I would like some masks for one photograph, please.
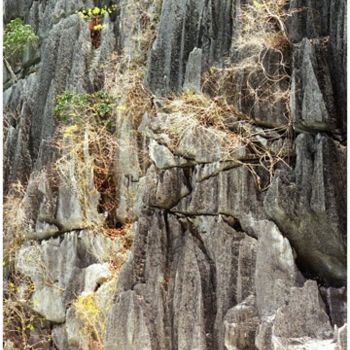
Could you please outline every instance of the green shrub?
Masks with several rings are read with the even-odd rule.
[[[99,91],[92,94],[71,92],[72,91],[67,91],[56,97],[54,113],[58,121],[62,122],[65,124],[73,124],[80,125],[83,123],[88,122],[94,124],[104,125],[109,129],[111,126],[111,118],[113,110],[116,108],[116,104],[115,99],[106,92],[102,91]]]
[[[20,18],[16,18],[8,23],[5,28],[4,39],[4,55],[5,59],[14,63],[18,63],[22,56],[26,47],[29,45],[33,45],[37,43],[38,39],[31,26],[24,24]]]

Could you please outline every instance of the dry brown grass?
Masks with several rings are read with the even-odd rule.
[[[217,96],[213,98],[205,94],[195,94],[191,92],[184,92],[182,95],[168,99],[163,100],[162,109],[168,113],[165,128],[166,132],[170,137],[171,142],[170,149],[174,152],[184,136],[189,132],[196,137],[200,137],[199,143],[206,148],[207,155],[215,156],[215,152],[221,152],[217,155],[223,161],[233,161],[248,168],[253,175],[260,190],[266,190],[270,184],[276,168],[282,163],[287,165],[287,160],[290,154],[289,128],[285,126],[267,129],[258,129],[254,126],[254,122],[246,115],[237,111],[232,104],[228,104],[225,96]],[[271,147],[272,142],[279,140],[287,139],[285,143],[276,150]],[[262,168],[266,172],[268,180],[264,181],[260,174]],[[267,141],[265,145],[260,142],[261,138]],[[220,144],[218,149],[218,141]]]
[[[72,191],[78,191],[79,197],[83,203],[92,186],[101,194],[100,211],[111,214],[116,207],[115,195],[116,189],[112,178],[111,171],[117,146],[117,141],[114,135],[108,130],[106,126],[86,120],[85,125],[62,125],[57,130],[54,143],[60,155],[52,167],[50,172],[51,176],[51,183],[55,183],[64,182],[68,187],[72,182],[72,175],[69,169],[73,169],[77,184],[77,188],[71,188]],[[92,178],[93,183],[89,182]]]
[[[25,190],[24,186],[19,182],[18,182],[11,185],[8,195],[4,198],[3,213],[3,225],[4,229],[3,236],[3,242],[4,246],[3,250],[4,256],[3,258],[5,267],[12,269],[13,261],[15,253],[24,240],[26,231],[29,229],[31,223],[28,219],[25,210],[24,202]]]
[[[31,297],[34,291],[34,286],[30,278],[24,276],[17,272],[11,274],[10,278],[4,283],[4,293],[3,306],[4,328],[3,332],[5,341],[9,341],[19,350],[31,350],[47,348],[51,345],[51,333],[48,323],[39,315],[33,311]],[[35,344],[31,338],[31,332],[34,330],[40,330],[40,341]]]
[[[240,15],[241,33],[240,44],[245,44],[247,40],[256,43],[266,44],[266,41],[273,32],[278,32],[285,37],[285,40],[289,41],[288,38],[285,23],[286,18],[290,15],[286,8],[286,0],[253,0],[242,6]]]
[[[143,67],[146,63],[148,53],[155,38],[156,31],[156,27],[158,24],[163,0],[155,0],[151,2],[143,0],[137,0],[132,2],[125,2],[124,6],[120,7],[120,10],[127,14],[126,23],[125,22],[126,31],[130,31],[130,41],[128,45],[133,48],[131,53],[127,48],[128,53],[124,52],[122,54],[126,60]]]
[[[225,101],[227,105],[236,107],[234,111],[230,107],[230,113],[236,116],[238,120],[244,120],[245,127],[237,129],[235,122],[228,126],[224,119],[214,118],[219,121],[219,125],[225,124],[227,134],[234,133],[249,152],[249,158],[241,162],[252,172],[260,189],[265,190],[269,185],[275,170],[282,163],[288,166],[288,159],[291,153],[290,141],[292,136],[289,105],[290,95],[290,76],[289,72],[290,58],[290,45],[284,20],[293,13],[287,10],[285,0],[253,0],[242,6],[240,16],[240,36],[235,39],[235,50],[244,56],[239,62],[229,63],[223,68],[212,67],[202,77],[202,91],[210,97],[208,99]],[[271,110],[282,110],[282,114],[278,112],[283,120],[278,128],[267,124],[269,128],[258,134],[252,126],[256,123],[264,124],[265,116],[256,116],[255,111],[267,108]],[[285,143],[277,150],[256,141],[260,136],[273,141],[268,133],[281,140],[286,139]],[[260,175],[261,169],[268,174],[269,180],[264,183]]]
[[[186,90],[180,97],[174,97],[164,101],[164,109],[171,111],[173,113],[179,113],[195,120],[201,125],[208,127],[214,127],[218,129],[225,130],[226,128],[226,123],[227,119],[233,116],[241,118],[242,114],[237,111],[232,105],[229,105],[224,97],[220,96],[212,98],[204,94],[196,94]]]
[[[153,108],[152,95],[144,88],[144,66],[131,62],[123,56],[113,53],[110,58],[108,65],[106,65],[104,70],[105,78],[105,89],[118,100],[117,113],[132,120],[134,126],[137,127],[144,113],[147,112],[152,113]]]

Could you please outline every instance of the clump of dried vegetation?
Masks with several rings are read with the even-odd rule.
[[[24,241],[26,233],[30,230],[31,223],[27,217],[24,203],[25,189],[20,183],[15,183],[10,188],[7,195],[4,199],[3,214],[3,269],[5,277],[4,283],[3,302],[4,329],[3,330],[4,340],[6,344],[20,350],[39,349],[47,347],[51,344],[50,328],[47,322],[39,315],[33,311],[31,298],[34,291],[34,286],[31,279],[16,271],[15,266],[15,259],[16,253]],[[33,331],[40,332],[40,337],[34,335]]]
[[[4,320],[4,338],[6,344],[11,344],[14,349],[28,350],[49,348],[52,343],[49,324],[38,314],[34,312],[31,298],[34,291],[34,286],[30,278],[24,276],[18,273],[12,273],[10,278],[4,284],[3,314]],[[35,330],[36,334],[32,334]]]
[[[4,249],[3,251],[4,255],[3,259],[5,268],[11,269],[13,267],[14,257],[16,251],[23,241],[25,237],[25,232],[27,231],[30,224],[28,221],[23,202],[25,190],[21,183],[14,183],[11,187],[7,195],[4,199],[3,214],[3,228],[4,226],[3,239]]]
[[[112,178],[111,169],[114,159],[115,150],[117,146],[117,141],[114,135],[115,126],[114,119],[114,111],[117,106],[113,97],[105,91],[99,91],[93,94],[79,93],[67,91],[57,97],[54,111],[58,124],[55,140],[55,144],[60,155],[54,165],[54,170],[52,174],[64,181],[69,185],[71,181],[70,175],[67,170],[74,161],[74,172],[80,191],[79,195],[82,199],[86,194],[89,178],[92,172],[93,184],[97,191],[101,194],[100,211],[111,214],[115,208],[115,185]]]
[[[212,67],[203,75],[202,84],[202,92],[196,94],[186,91],[181,95],[164,102],[164,106],[172,113],[179,113],[187,118],[175,119],[168,132],[177,143],[189,128],[200,128],[205,129],[203,144],[210,144],[211,135],[222,131],[227,134],[222,145],[222,153],[225,160],[233,160],[247,167],[252,173],[260,190],[266,190],[270,184],[276,168],[282,164],[288,166],[288,160],[291,153],[291,127],[289,106],[290,94],[290,76],[289,71],[290,45],[284,20],[291,14],[286,10],[286,0],[273,1],[269,0],[253,0],[242,6],[240,16],[240,35],[235,40],[234,51],[239,55],[238,59],[229,62],[222,68]],[[271,115],[278,116],[279,122],[274,125],[263,113],[267,111]],[[246,154],[241,158],[237,159],[237,151],[244,148]],[[261,176],[261,168],[266,175]],[[268,126],[263,129],[255,126]],[[279,140],[285,141],[276,146]]]
[[[95,300],[95,293],[89,293],[91,294],[83,295],[79,296],[74,302],[73,307],[74,307],[75,315],[82,325],[80,331],[82,338],[86,340],[87,346],[89,349],[102,350],[103,348],[103,340],[104,334],[106,330],[106,320],[101,309],[97,304]]]

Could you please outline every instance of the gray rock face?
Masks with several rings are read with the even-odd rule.
[[[123,112],[126,103],[131,103],[127,89],[118,91],[118,107],[114,113],[116,150],[110,172],[115,185],[114,240],[102,235],[103,215],[99,212],[100,196],[94,185],[93,162],[87,140],[80,161],[71,157],[61,165],[59,181],[53,185],[48,168],[61,156],[51,144],[57,125],[53,114],[54,98],[66,90],[89,93],[102,89],[112,93],[121,80],[134,79],[135,67],[144,62],[147,53],[142,51],[145,25],[157,17],[158,2],[121,0],[115,1],[5,1],[5,22],[19,16],[32,25],[40,38],[40,50],[27,55],[25,67],[15,71],[16,77],[5,71],[4,105],[7,118],[4,147],[5,190],[18,179],[26,185],[26,192],[19,211],[24,211],[27,222],[24,239],[16,255],[16,270],[34,282],[33,309],[53,324],[53,341],[59,350],[91,349],[98,346],[108,350],[221,350],[346,349],[346,147],[343,142],[346,122],[346,44],[345,23],[346,5],[344,0],[328,1],[290,0],[287,30],[291,44],[285,52],[287,67],[281,67],[281,51],[261,43],[241,43],[242,28],[240,18],[242,7],[248,2],[236,0],[163,0],[157,32],[144,71],[145,86],[152,94],[152,109],[135,117]],[[210,71],[214,71],[218,82],[229,72],[229,78],[217,91],[234,110],[222,123],[228,129],[207,127],[188,113],[173,111],[168,97],[188,89],[195,93],[208,93],[203,82]],[[87,24],[74,13],[82,8],[115,4],[117,13],[105,16],[100,48],[93,48]],[[90,296],[100,313],[96,334],[84,336],[84,326],[75,308],[75,301]],[[274,156],[282,156],[283,147],[291,148],[283,166],[269,163]],[[115,73],[108,56],[116,49],[122,58]],[[267,182],[270,175],[274,179],[267,191],[259,191],[256,185]],[[287,75],[276,82],[265,78],[276,75]],[[227,151],[230,135],[235,140]]]
[[[193,91],[197,93],[199,93],[201,89],[201,77],[202,55],[202,50],[195,47],[191,53],[190,53],[186,68],[185,80],[184,85],[184,89],[187,90]]]
[[[226,315],[224,323],[225,325],[225,347],[227,350],[250,349],[255,349],[255,338],[257,327],[259,323],[259,319],[257,316],[256,308],[254,304],[254,297],[250,296],[247,300],[231,309],[230,309]]]
[[[346,304],[347,306],[346,299],[346,292],[345,287],[339,288],[335,288],[331,287],[327,288],[321,287],[320,290],[323,299],[328,307],[327,313],[329,314],[331,321],[332,325],[336,325],[338,327],[342,327],[346,323],[347,319]]]
[[[292,15],[288,21],[288,30],[290,39],[294,42],[299,42],[305,37],[310,38],[323,37],[329,35],[329,28],[330,24],[327,20],[334,8],[330,3],[323,1],[316,2],[305,0],[292,0],[289,5],[290,11]],[[342,1],[338,2],[342,4]]]
[[[344,326],[340,328],[337,332],[337,339],[336,350],[340,350],[347,349],[347,324],[344,325]]]
[[[293,254],[289,241],[283,237],[276,226],[270,222],[266,222],[266,225],[260,233],[258,244],[255,275],[256,293],[256,303],[260,317],[266,317],[274,314],[279,306],[284,304],[288,300],[291,287],[301,283],[301,276],[295,265]]]
[[[109,337],[105,343],[105,350],[122,349],[130,349],[134,350],[141,349],[152,349],[151,343],[151,339],[144,315],[145,311],[145,303],[142,297],[139,297],[134,291],[128,291],[121,294],[114,305],[111,314],[110,327],[107,331]]]
[[[98,235],[88,231],[66,233],[63,238],[52,238],[38,243],[25,246],[18,251],[16,258],[16,270],[31,278],[35,286],[35,290],[32,298],[34,310],[46,318],[46,319],[55,323],[64,323],[66,316],[66,308],[76,296],[84,292],[93,292],[98,285],[110,278],[110,274],[106,265],[101,264],[109,261],[110,257],[123,249],[123,245],[121,241],[113,241],[104,236]]]
[[[295,169],[292,173],[281,172],[277,174],[264,200],[264,206],[269,216],[274,220],[289,239],[296,250],[300,266],[303,266],[326,283],[341,285],[345,284],[346,274],[345,209],[344,174],[342,174],[344,161],[344,149],[327,136],[317,135],[314,139],[311,135],[301,134],[296,139],[296,150],[297,156]]]
[[[150,52],[147,71],[146,82],[152,92],[161,95],[165,95],[171,92],[180,92],[185,79],[186,65],[190,54],[195,47],[201,48],[203,52],[202,64],[207,67],[215,63],[222,63],[223,57],[229,53],[231,42],[232,22],[231,13],[233,9],[232,1],[226,0],[222,2],[213,1],[207,2],[202,0],[187,2],[182,0],[178,2],[174,2],[170,0],[163,1],[160,21],[157,33],[157,37]]]
[[[236,288],[237,278],[237,262],[234,258],[238,253],[241,241],[244,237],[243,233],[237,232],[222,221],[218,221],[213,217],[198,217],[192,222],[157,210],[154,214],[141,217],[138,222],[138,231],[135,238],[132,266],[134,285],[133,289],[146,304],[145,321],[152,336],[152,348],[156,346],[163,349],[179,348],[186,349],[210,349],[214,347],[223,347],[223,319],[229,307],[233,305],[236,297],[230,291]],[[110,349],[117,349],[113,339],[125,337],[121,332],[112,337],[108,332],[106,341]],[[113,317],[123,311],[124,306],[118,302],[111,318],[109,328],[114,329],[113,322],[120,322]],[[170,327],[174,327],[175,333],[171,336]],[[217,293],[212,293],[214,285]],[[216,313],[216,318],[208,317]]]
[[[292,288],[288,303],[288,304],[278,309],[274,323],[273,331],[275,336],[285,338],[300,338],[306,336],[314,338],[325,339],[329,338],[332,333],[332,329],[330,325],[328,317],[324,309],[323,303],[320,297],[316,283],[312,281],[307,281],[303,288]],[[298,320],[303,320],[299,324]]]
[[[4,108],[15,111],[17,121],[13,130],[8,134],[7,145],[8,152],[6,156],[8,165],[5,169],[5,182],[9,183],[17,179],[24,179],[29,176],[31,170],[40,152],[40,148],[43,140],[48,140],[53,136],[55,128],[55,122],[53,114],[53,105],[55,96],[66,90],[81,92],[87,90],[91,90],[96,83],[96,67],[90,65],[92,55],[95,63],[100,66],[113,50],[115,44],[110,42],[113,35],[113,28],[106,23],[103,31],[101,47],[95,52],[91,45],[89,32],[86,23],[81,20],[78,15],[71,15],[53,26],[41,44],[41,62],[36,72],[19,81],[5,91],[6,96]],[[15,100],[16,107],[12,106]],[[86,74],[91,69],[90,75]]]
[[[330,3],[326,1],[320,1],[316,2],[305,0],[294,0],[290,2],[290,11],[291,15],[287,21],[288,31],[290,40],[294,43],[299,43],[305,38],[311,39],[320,38],[325,39],[321,55],[317,55],[317,61],[323,61],[320,68],[330,66],[330,71],[326,75],[330,74],[333,88],[333,94],[324,95],[325,103],[329,103],[329,98],[333,98],[336,101],[334,106],[337,115],[334,121],[342,132],[344,137],[346,126],[346,107],[344,91],[345,91],[347,66],[345,62],[347,42],[346,22],[344,19],[346,8],[346,2],[343,0],[337,0]],[[323,86],[323,73],[319,80],[319,85]],[[318,94],[317,92],[314,97]]]
[[[308,130],[322,130],[333,131],[337,126],[335,103],[330,71],[325,55],[327,51],[320,48],[326,44],[320,42],[313,44],[306,38],[295,48],[294,55],[294,65],[292,81],[291,98],[291,115],[293,119],[293,126],[297,131]],[[316,53],[317,50],[322,53]]]
[[[212,214],[210,215],[224,214],[241,219],[245,215],[253,212],[258,218],[262,211],[261,201],[259,203],[259,196],[256,191],[254,181],[248,170],[243,167],[235,168],[220,172],[210,177],[201,180],[201,174],[206,171],[207,165],[202,166],[197,166],[194,170],[191,183],[192,190],[191,194],[181,200],[172,210],[173,211],[190,215],[203,214]]]

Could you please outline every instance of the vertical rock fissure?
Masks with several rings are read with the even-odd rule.
[[[206,258],[209,264],[210,268],[210,279],[209,290],[203,290],[204,308],[205,306],[205,328],[206,340],[208,349],[216,349],[218,346],[218,340],[216,332],[214,327],[216,318],[217,310],[216,292],[217,290],[216,264],[215,263],[210,256],[201,237],[200,233],[190,220],[188,220],[188,225],[189,231],[194,238],[199,248],[202,252]]]

